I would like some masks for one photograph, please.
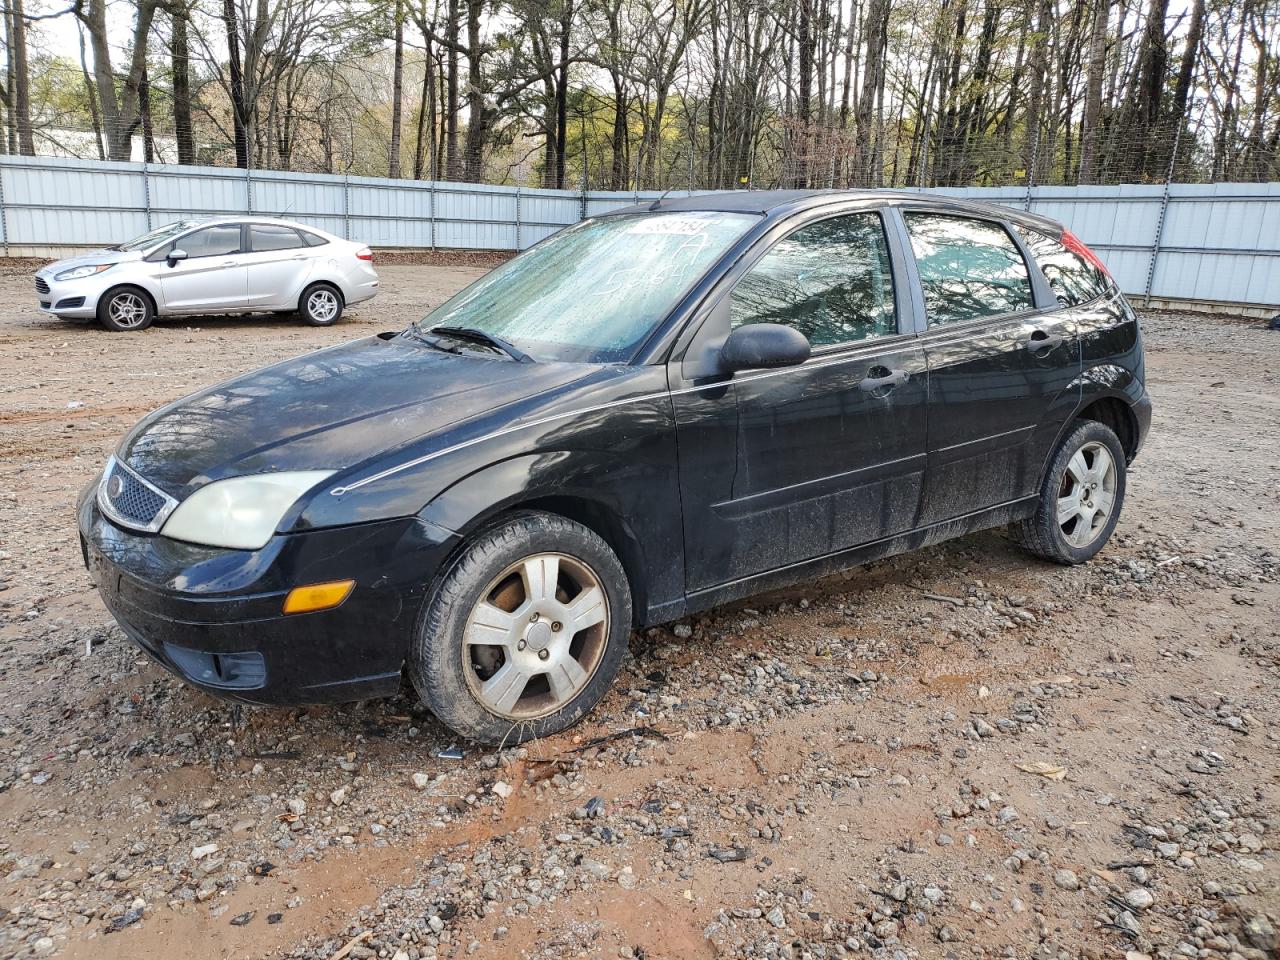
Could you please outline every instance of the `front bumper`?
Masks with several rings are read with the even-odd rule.
[[[275,537],[259,551],[246,551],[199,547],[156,535],[137,534],[117,527],[102,515],[90,490],[79,502],[78,519],[85,562],[106,606],[130,638],[156,662],[185,681],[216,696],[250,704],[285,705],[340,702],[395,694],[428,583],[458,538],[452,533],[414,517]],[[357,586],[342,604],[331,610],[283,616],[283,600],[293,586],[355,577]]]
[[[90,319],[96,316],[97,303],[106,286],[100,279],[101,275],[77,280],[57,282],[49,275],[37,272],[37,277],[46,283],[48,293],[38,288],[34,289],[40,311],[47,314],[65,318]]]

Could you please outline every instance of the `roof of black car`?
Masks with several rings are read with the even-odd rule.
[[[875,200],[902,203],[926,203],[932,206],[962,211],[995,213],[1002,217],[1053,231],[1061,231],[1061,225],[1048,218],[1001,205],[930,193],[869,189],[847,190],[826,189],[806,190],[740,190],[702,193],[689,196],[667,196],[656,203],[656,211],[689,211],[745,212],[766,215],[787,210],[807,209],[845,200]],[[655,200],[647,199],[634,205],[614,210],[608,214],[647,212],[655,208]]]

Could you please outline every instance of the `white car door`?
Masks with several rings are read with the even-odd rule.
[[[247,258],[247,301],[249,309],[293,309],[297,307],[300,295],[315,263],[313,251],[305,245],[298,231],[286,225],[250,223],[248,227],[249,242]]]
[[[159,261],[159,277],[165,312],[188,313],[233,311],[244,309],[246,302],[246,257],[243,251],[241,223],[229,223],[209,226],[176,239],[170,251],[180,250],[186,253],[186,259]]]

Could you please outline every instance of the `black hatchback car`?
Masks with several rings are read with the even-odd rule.
[[[638,205],[573,225],[498,268],[407,329],[331,347],[211,387],[149,415],[127,435],[78,507],[85,558],[105,602],[130,637],[159,663],[202,690],[257,705],[333,702],[395,693],[405,668],[426,705],[448,726],[476,740],[513,742],[566,728],[596,704],[612,682],[631,632],[727,601],[1000,524],[1035,555],[1066,564],[1087,561],[1105,544],[1120,517],[1126,474],[1150,423],[1138,319],[1094,255],[1059,224],[1013,210],[934,197],[873,192],[742,192]]]

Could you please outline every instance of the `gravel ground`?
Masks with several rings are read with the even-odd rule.
[[[1030,560],[995,530],[638,634],[614,691],[583,725],[558,737],[501,753],[457,743],[409,696],[339,708],[241,710],[190,690],[151,665],[123,639],[85,580],[71,506],[123,431],[145,411],[213,380],[336,341],[402,326],[481,271],[477,265],[386,265],[383,293],[333,330],[316,330],[275,318],[171,324],[131,337],[44,320],[31,309],[29,267],[0,267],[0,955],[146,960],[222,957],[887,957],[1164,957],[1257,960],[1276,955],[1280,908],[1280,381],[1280,336],[1257,325],[1168,313],[1144,317],[1155,418],[1116,537],[1093,564],[1068,570]]]

